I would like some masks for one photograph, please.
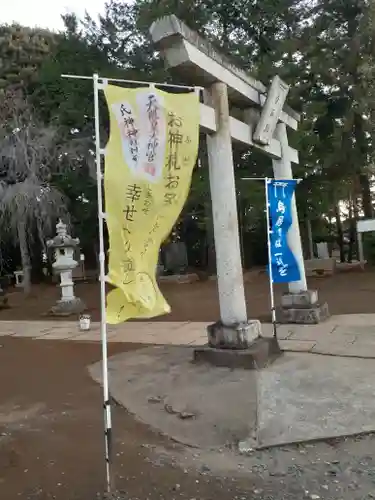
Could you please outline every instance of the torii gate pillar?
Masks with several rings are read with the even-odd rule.
[[[259,321],[252,321],[248,322],[243,281],[242,263],[240,249],[234,170],[227,84],[217,81],[206,93],[205,100],[212,105],[216,113],[216,133],[207,136],[207,143],[210,185],[216,254],[219,301],[220,307],[220,322],[208,327],[209,342],[210,346],[242,349],[247,347],[261,334]]]
[[[295,196],[293,194],[292,205],[292,224],[288,232],[287,238],[289,247],[293,253],[297,262],[300,272],[301,280],[288,283],[289,293],[282,294],[281,301],[281,306],[277,310],[277,318],[280,322],[285,323],[315,324],[325,320],[330,316],[327,303],[319,304],[317,291],[308,289],[307,284],[304,260],[299,225]],[[275,137],[280,141],[281,149],[281,158],[278,160],[273,160],[274,179],[293,179],[291,162],[288,155],[289,147],[286,128],[284,123],[280,123],[276,125]]]

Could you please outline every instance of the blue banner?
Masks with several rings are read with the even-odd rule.
[[[287,240],[287,234],[292,222],[292,216],[291,209],[293,196],[297,182],[296,180],[268,180],[267,183],[270,223],[270,248],[272,268],[272,277],[274,283],[287,283],[300,280],[300,271],[294,255],[288,245]]]

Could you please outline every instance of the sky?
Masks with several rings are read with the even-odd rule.
[[[37,26],[56,31],[62,30],[63,26],[60,16],[67,12],[75,12],[79,17],[83,17],[86,9],[92,17],[96,17],[98,13],[103,12],[105,0],[13,0],[3,1],[0,12],[0,24],[16,22],[22,25],[29,26]]]

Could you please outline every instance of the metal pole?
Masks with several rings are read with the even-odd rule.
[[[269,269],[269,276],[270,298],[271,311],[272,317],[272,321],[274,337],[277,338],[277,332],[276,315],[273,284],[272,260],[271,245],[270,236],[272,232],[270,225],[270,216],[269,211],[270,207],[268,193],[268,185],[270,181],[267,177],[264,180],[265,189],[266,209],[267,236],[267,240]]]
[[[241,199],[239,196],[238,204],[238,208],[239,218],[238,216],[239,222],[239,227],[240,245],[242,261],[242,267],[245,268],[245,264],[244,243],[244,238],[243,223],[243,219],[242,206]]]
[[[132,80],[113,78],[109,78],[101,77],[100,79],[108,82],[127,83],[132,84],[145,85],[149,86],[151,85],[169,88],[190,89],[199,92],[204,89],[204,87],[196,86],[191,86],[163,83],[144,81]],[[91,80],[95,79],[94,76],[75,75],[63,74],[61,76],[62,78],[75,79]],[[99,81],[99,75],[98,78]]]
[[[105,453],[106,469],[107,491],[111,493],[111,459],[112,437],[111,408],[109,394],[108,371],[107,335],[106,312],[105,277],[104,227],[104,221],[105,215],[103,212],[103,191],[102,186],[103,176],[101,168],[100,132],[99,113],[99,98],[98,94],[99,88],[99,78],[97,74],[93,74],[94,94],[95,132],[96,166],[97,186],[98,208],[99,240],[100,292],[101,314],[101,327],[102,365],[103,388],[104,408],[105,440]]]
[[[307,217],[307,225],[308,237],[309,249],[310,259],[313,259],[314,257],[314,250],[313,239],[312,230],[311,221],[309,217]]]
[[[263,177],[243,177],[245,178],[241,178],[241,180],[246,181],[266,181],[264,180],[269,179],[271,178]],[[292,179],[284,178],[286,179],[280,178],[278,178],[274,180],[281,181],[289,181]],[[297,183],[298,184],[304,180],[301,178],[293,178]]]

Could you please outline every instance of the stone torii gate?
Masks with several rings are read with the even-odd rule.
[[[259,322],[248,321],[246,308],[239,238],[232,142],[257,148],[272,158],[274,177],[280,179],[292,179],[292,163],[298,164],[298,152],[288,145],[287,127],[297,130],[301,116],[285,104],[289,88],[280,78],[275,77],[269,90],[260,82],[254,79],[233,64],[196,33],[189,28],[175,16],[171,15],[159,19],[152,24],[150,31],[153,41],[171,69],[175,68],[188,84],[204,86],[204,101],[201,105],[201,128],[207,135],[210,185],[212,204],[221,321],[209,328],[209,338],[211,346],[245,347],[261,334]],[[282,297],[281,314],[283,322],[316,323],[328,316],[328,307],[319,305],[317,292],[308,290],[307,286],[296,204],[293,198],[292,211],[292,225],[288,234],[288,243],[298,263],[301,279],[289,284],[289,293]]]

